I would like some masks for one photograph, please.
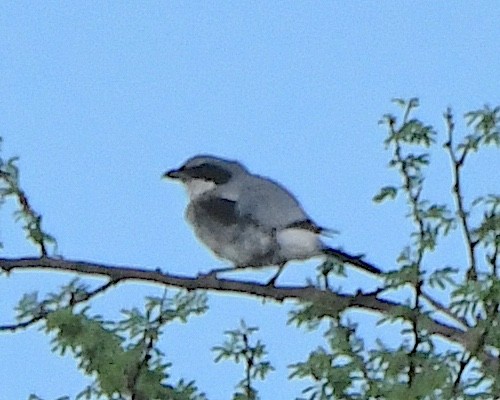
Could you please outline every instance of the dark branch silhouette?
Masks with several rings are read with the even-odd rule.
[[[403,305],[393,301],[377,298],[382,289],[370,293],[340,294],[311,286],[302,287],[298,286],[267,286],[257,282],[218,278],[212,274],[189,277],[170,274],[154,268],[144,268],[110,265],[56,258],[43,257],[38,258],[0,259],[0,269],[8,273],[17,270],[52,270],[62,272],[71,272],[83,275],[96,275],[109,279],[109,282],[90,293],[78,302],[84,301],[105,290],[122,282],[133,280],[191,290],[204,290],[239,293],[282,302],[286,300],[297,300],[303,302],[311,302],[320,307],[318,316],[336,316],[340,312],[349,308],[358,308],[369,310],[387,315],[396,315]],[[470,344],[466,330],[459,327],[454,327],[422,313],[418,313],[418,317],[426,327],[428,332],[461,344],[467,348]],[[0,326],[0,330],[12,330],[30,325],[24,322],[17,325],[10,325]],[[31,323],[44,319],[42,315]],[[408,312],[418,312],[408,308]]]

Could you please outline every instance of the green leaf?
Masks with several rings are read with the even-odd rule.
[[[372,200],[377,203],[380,203],[388,199],[394,199],[397,195],[398,190],[396,187],[392,186],[386,186],[382,188],[381,188],[380,192],[376,195],[374,196]]]

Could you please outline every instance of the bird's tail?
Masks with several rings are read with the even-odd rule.
[[[337,249],[329,248],[331,247],[327,247],[323,249],[323,253],[328,256],[335,258],[342,262],[352,265],[369,272],[378,275],[382,273],[380,269],[369,263],[363,260],[364,255],[360,255],[354,256]]]

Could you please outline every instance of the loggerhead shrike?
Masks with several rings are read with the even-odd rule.
[[[295,197],[284,187],[270,179],[250,173],[241,163],[208,155],[199,155],[189,159],[180,168],[166,172],[164,177],[180,180],[186,187],[189,199],[185,215],[187,220],[192,226],[197,237],[219,257],[231,261],[236,268],[275,266],[279,267],[277,272],[268,284],[274,284],[286,263],[292,260],[303,260],[322,255],[330,256],[378,275],[381,271],[357,257],[326,246],[321,240],[321,235],[327,231],[315,224],[305,212]]]

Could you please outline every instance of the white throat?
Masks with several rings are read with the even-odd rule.
[[[205,193],[214,189],[216,185],[214,182],[201,179],[192,179],[186,182],[186,186],[188,194],[190,200],[194,200]]]

